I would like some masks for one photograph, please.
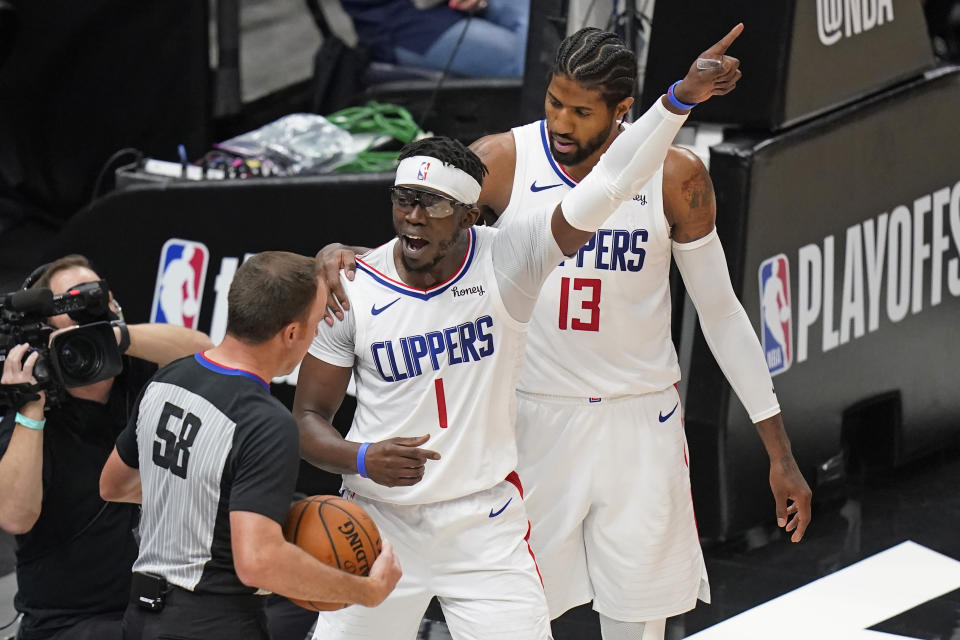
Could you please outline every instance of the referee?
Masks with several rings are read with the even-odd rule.
[[[142,503],[141,543],[132,583],[131,600],[124,617],[124,637],[133,640],[169,637],[209,640],[269,639],[263,607],[264,594],[270,591],[297,599],[378,605],[389,593],[400,577],[400,568],[388,542],[367,578],[355,576],[325,565],[284,540],[281,528],[291,501],[298,469],[299,447],[297,424],[284,406],[270,394],[269,380],[292,370],[305,354],[324,312],[327,288],[316,280],[313,259],[286,252],[263,252],[249,259],[238,270],[229,291],[228,327],[223,343],[209,351],[176,361],[157,373],[144,390],[101,475],[100,488],[104,500]]]

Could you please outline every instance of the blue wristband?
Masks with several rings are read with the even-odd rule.
[[[674,82],[668,89],[667,94],[668,101],[674,106],[683,110],[691,110],[700,103],[687,104],[677,99],[674,92],[676,87],[682,80]]]
[[[365,461],[366,451],[372,443],[366,442],[359,447],[357,454],[357,468],[361,477],[365,478],[369,477],[367,475]]]
[[[25,427],[34,430],[41,430],[44,428],[46,420],[45,419],[39,420],[32,419],[25,416],[18,412],[16,412],[15,421]]]

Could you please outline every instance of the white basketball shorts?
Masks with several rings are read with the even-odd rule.
[[[375,501],[347,492],[346,496],[362,506],[376,522],[382,536],[394,545],[403,573],[396,588],[381,605],[371,608],[355,605],[337,611],[319,613],[314,640],[415,640],[419,626],[431,597],[438,596],[451,635],[456,640],[545,640],[551,638],[548,610],[537,566],[528,544],[529,526],[520,484],[513,473],[511,478],[489,489],[454,500],[424,505],[398,505]]]
[[[698,598],[709,603],[709,587],[696,527],[688,469],[688,456],[678,392],[672,386],[661,392],[607,399],[568,398],[519,393],[518,412],[519,473],[527,490],[526,505],[532,524],[531,542],[542,576],[552,619],[570,608],[593,600],[595,610],[617,621],[638,622],[668,617],[693,609]]]

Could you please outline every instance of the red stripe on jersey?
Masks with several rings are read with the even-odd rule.
[[[443,282],[426,289],[422,289],[411,286],[401,281],[391,278],[373,267],[359,257],[354,258],[356,261],[362,264],[369,270],[381,278],[391,283],[409,290],[424,293],[429,292],[444,287],[459,276],[464,267],[467,263],[472,251],[473,245],[473,232],[467,234],[468,236],[468,246],[461,263],[450,278]]]
[[[523,488],[519,476],[516,471],[512,471],[506,476],[505,480],[509,482],[515,486],[518,490],[522,499],[524,495]]]
[[[535,555],[529,543],[529,539],[531,534],[531,525],[528,520],[528,528],[523,540],[527,543],[528,552],[533,560],[538,577],[541,582],[541,586],[543,586],[543,581]],[[522,484],[516,471],[512,471],[506,476],[505,480],[515,486],[519,492],[522,500],[524,494]]]
[[[556,165],[565,176],[575,183],[579,184],[579,180],[575,178],[567,171],[565,167],[558,162]]]
[[[528,520],[528,529],[524,539],[527,544],[528,552],[529,552],[534,563],[537,574],[543,587],[543,581],[535,555],[529,543],[529,539],[531,532],[531,524]]]

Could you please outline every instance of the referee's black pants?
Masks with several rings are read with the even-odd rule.
[[[122,640],[121,619],[119,612],[111,613],[92,615],[61,629],[53,631],[47,630],[40,631],[32,630],[22,624],[15,640]]]
[[[265,596],[248,595],[199,594],[173,587],[166,595],[164,609],[156,612],[143,609],[136,603],[136,596],[132,596],[123,618],[123,640],[270,640],[264,608]]]

